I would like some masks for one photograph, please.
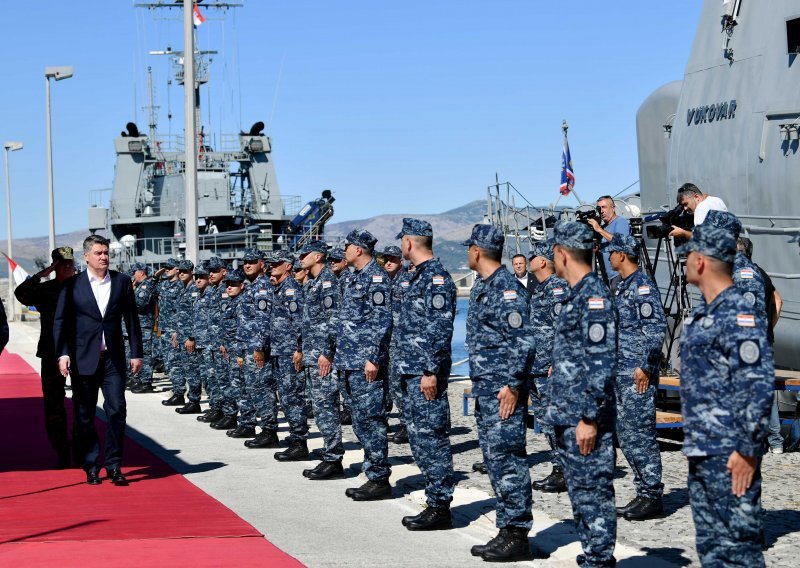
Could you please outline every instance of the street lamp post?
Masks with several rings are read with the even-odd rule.
[[[74,69],[70,66],[45,67],[46,89],[46,115],[47,137],[48,165],[48,178],[49,232],[49,247],[51,251],[55,249],[55,224],[54,201],[53,176],[52,146],[51,131],[50,90],[50,79],[52,78],[58,81],[72,77]]]
[[[23,142],[4,142],[5,156],[6,190],[7,226],[7,253],[9,259],[13,258],[12,253],[12,235],[11,212],[10,189],[9,156],[9,152],[23,149]],[[9,280],[8,299],[9,319],[14,322],[15,319],[14,282],[13,275],[10,269],[9,263],[8,280]]]

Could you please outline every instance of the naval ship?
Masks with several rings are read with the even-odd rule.
[[[266,252],[281,249],[295,251],[309,240],[324,238],[324,225],[333,215],[334,198],[330,190],[323,190],[319,197],[303,203],[300,198],[282,193],[276,175],[271,138],[264,132],[265,124],[258,120],[247,130],[216,136],[201,121],[201,87],[209,82],[209,69],[216,51],[195,49],[195,75],[194,96],[197,121],[197,211],[199,258],[190,258],[196,263],[215,255],[230,261],[241,257],[244,248],[253,247]],[[95,198],[89,210],[89,228],[92,233],[100,231],[111,240],[111,266],[124,270],[135,262],[142,262],[157,268],[169,258],[185,259],[187,228],[185,196],[186,140],[180,135],[166,135],[158,130],[151,71],[148,66],[149,104],[149,123],[147,133],[131,121],[114,141],[116,164],[110,199]],[[149,52],[151,56],[166,56],[171,63],[171,83],[184,86],[184,51],[165,50]],[[136,3],[136,7],[152,11],[182,11],[182,2],[155,1]],[[243,6],[240,2],[209,1],[198,3],[196,10],[225,12]],[[220,140],[217,147],[212,144],[211,140]]]

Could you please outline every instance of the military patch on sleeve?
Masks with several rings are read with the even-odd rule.
[[[506,290],[503,292],[503,296],[504,300],[512,300],[517,299],[518,296],[516,291],[514,290]]]
[[[743,295],[746,300],[751,306],[755,306],[756,300],[755,294],[750,291],[746,291]]]
[[[443,285],[445,281],[443,276],[439,275],[432,277],[432,283],[435,285]]]
[[[372,278],[372,283],[382,283],[383,281],[383,276],[381,275],[373,275]]]
[[[372,298],[374,304],[377,305],[383,305],[385,300],[385,298],[384,293],[380,291],[377,291],[373,293]]]
[[[509,313],[507,320],[510,327],[514,329],[517,329],[521,327],[523,322],[522,315],[517,311]]]
[[[258,309],[262,311],[266,310],[268,304],[267,300],[263,299],[260,299],[257,304]]]
[[[746,364],[751,365],[758,363],[760,360],[760,349],[757,343],[752,340],[745,340],[739,344],[739,356],[742,362]]]
[[[298,307],[298,305],[296,301],[291,301],[289,304],[288,308],[291,313],[293,313],[297,311]]]
[[[653,308],[651,304],[645,302],[641,304],[640,309],[640,313],[642,317],[646,318],[650,318],[653,314]]]
[[[332,307],[333,303],[333,298],[330,296],[326,296],[323,300],[323,307],[328,308]]]
[[[295,294],[295,290],[291,288],[289,288],[285,291],[285,295],[288,296],[294,296]]]
[[[638,294],[641,296],[650,294],[650,287],[647,285],[643,285],[638,287]]]
[[[601,342],[604,340],[606,333],[605,329],[605,325],[601,323],[593,323],[589,328],[588,333],[589,339],[591,342],[596,344]]]
[[[323,281],[322,283],[322,287],[323,289],[327,289],[331,287],[332,286],[332,282],[330,281]]]
[[[445,296],[441,294],[434,294],[432,298],[432,304],[435,309],[442,309],[445,305],[446,301],[445,300]]]
[[[743,327],[755,327],[755,319],[753,314],[737,314],[737,325]]]
[[[560,287],[556,287],[558,288],[553,288],[552,292],[554,297],[555,296],[557,297],[564,294],[564,289]]]
[[[588,301],[588,308],[591,310],[601,310],[605,307],[603,298],[591,297]]]
[[[739,274],[740,278],[745,279],[753,279],[754,277],[754,273],[752,269],[740,269]]]

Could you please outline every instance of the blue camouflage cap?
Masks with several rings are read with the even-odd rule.
[[[696,252],[719,260],[730,264],[733,263],[736,252],[736,238],[729,229],[724,229],[714,225],[704,223],[693,228],[692,238],[687,242],[676,249],[679,254],[687,254],[691,252]]]
[[[277,264],[285,262],[292,263],[295,261],[294,257],[289,251],[283,250],[278,251],[273,251],[269,261],[272,264]]]
[[[244,262],[252,262],[260,260],[263,260],[261,252],[254,248],[246,248],[243,253],[242,260]]]
[[[171,257],[165,261],[164,266],[168,269],[173,269],[177,267],[178,265],[178,261]]]
[[[148,276],[150,272],[150,269],[148,265],[144,263],[140,262],[137,262],[133,264],[132,268],[131,268],[133,272],[140,271],[144,272]]]
[[[384,248],[382,253],[384,257],[388,256],[401,258],[402,254],[401,249],[397,246],[391,245]]]
[[[220,258],[216,256],[212,256],[207,263],[207,267],[209,271],[222,269],[226,268],[224,261]]]
[[[325,254],[327,253],[327,246],[325,242],[320,240],[315,240],[307,243],[301,248],[298,254],[301,257],[309,253],[314,252]]]
[[[575,221],[559,221],[555,227],[555,231],[554,244],[572,249],[581,250],[591,250],[594,246],[594,232],[588,225]]]
[[[639,241],[634,237],[629,235],[613,234],[611,242],[606,247],[607,252],[622,252],[630,258],[635,259],[639,259]]]
[[[293,263],[293,271],[295,271],[295,272],[303,269],[302,265],[300,260],[295,260]]]
[[[377,240],[369,231],[362,229],[353,229],[347,236],[345,240],[345,245],[351,245],[358,246],[370,252],[374,251],[374,248]]]
[[[206,264],[204,263],[203,263],[194,268],[194,275],[195,277],[200,276],[208,277],[209,273],[209,271]]]
[[[402,228],[396,237],[396,239],[400,239],[405,235],[414,236],[433,237],[432,227],[430,223],[423,220],[412,218],[404,218]]]
[[[486,224],[476,224],[473,228],[470,238],[463,242],[462,245],[467,246],[475,245],[486,250],[502,251],[504,244],[504,236],[502,232],[492,225]]]
[[[223,281],[226,282],[244,282],[245,276],[242,270],[238,269],[228,269],[225,277]]]
[[[343,247],[335,247],[328,251],[327,258],[333,260],[340,261],[345,259],[345,253]]]
[[[187,259],[183,259],[185,260],[181,260],[178,264],[177,267],[179,271],[191,271],[194,269],[194,265],[192,261]]]
[[[708,224],[730,231],[733,235],[735,239],[739,237],[742,227],[741,221],[733,214],[728,212],[715,210],[709,210],[703,223],[704,224]]]
[[[539,256],[550,261],[554,261],[553,245],[553,241],[549,239],[547,240],[534,242],[528,256],[529,260]]]

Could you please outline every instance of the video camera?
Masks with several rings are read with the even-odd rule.
[[[646,229],[648,239],[659,239],[667,237],[674,226],[691,231],[694,226],[693,213],[686,211],[680,203],[670,211],[647,216],[643,221],[648,222],[659,220],[661,224],[648,225]],[[675,238],[676,245],[682,244],[687,239]]]
[[[601,220],[598,209],[594,208],[586,211],[576,211],[576,221],[584,224],[589,225],[589,220],[594,220],[599,223]]]

